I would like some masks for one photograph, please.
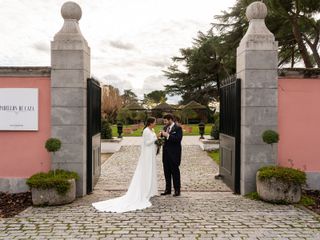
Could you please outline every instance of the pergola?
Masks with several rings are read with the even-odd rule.
[[[187,109],[198,110],[206,110],[207,108],[203,105],[202,105],[199,103],[193,100],[191,101],[183,107],[183,109]]]
[[[189,102],[189,103],[182,107],[182,111],[186,111],[191,110],[195,111],[198,115],[200,120],[205,122],[205,121],[207,118],[207,107],[193,100]]]
[[[152,109],[152,114],[156,116],[157,117],[161,115],[162,117],[162,113],[173,113],[173,111],[177,110],[172,106],[165,102],[163,103],[161,103],[156,106]]]
[[[145,111],[146,109],[138,103],[136,102],[132,103],[131,103],[124,107],[125,108],[129,110],[136,111]]]
[[[142,111],[140,112],[144,111],[146,115],[145,118],[144,122],[146,122],[148,116],[148,112],[147,112],[148,110],[138,103],[136,102],[134,102],[129,104],[125,106],[124,107],[124,108],[129,110],[132,111]]]
[[[157,106],[152,109],[154,110],[168,110],[172,111],[175,110],[172,106],[165,102],[163,103],[161,103],[157,105]]]

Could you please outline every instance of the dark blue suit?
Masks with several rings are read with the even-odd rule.
[[[181,149],[182,151],[181,143],[183,135],[182,129],[179,125],[174,124],[170,132],[169,133],[169,138],[165,140],[165,142],[163,146],[163,164],[164,172],[166,183],[166,192],[171,192],[171,179],[173,180],[174,190],[180,192],[181,185],[180,176],[180,171],[179,167],[181,162]],[[164,131],[167,131],[167,125],[164,129]]]

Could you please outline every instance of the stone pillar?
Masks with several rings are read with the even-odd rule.
[[[275,146],[273,149],[262,141],[262,134],[265,130],[270,129],[277,130],[277,113],[278,99],[277,95],[278,89],[278,76],[277,72],[278,56],[277,58],[278,45],[273,35],[267,28],[264,20],[267,15],[267,6],[262,2],[254,2],[247,7],[246,14],[249,23],[249,27],[237,50],[237,77],[241,79],[241,194],[246,194],[255,191],[256,187],[256,183],[255,178],[257,170],[262,166],[275,164],[277,157],[277,150]]]
[[[86,128],[87,110],[87,96],[86,98],[87,79],[90,75],[90,49],[80,30],[78,22],[82,14],[81,8],[75,2],[65,2],[61,9],[61,14],[64,19],[64,24],[60,31],[54,36],[54,40],[51,43],[51,64],[52,68],[51,77],[51,101],[52,107],[51,111],[52,131],[52,137],[59,138],[62,142],[62,148],[54,157],[52,167],[75,171],[80,175],[80,180],[77,181],[77,196],[82,196],[86,195],[86,160],[87,162],[86,151],[87,127]]]

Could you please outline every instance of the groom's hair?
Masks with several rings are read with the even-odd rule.
[[[171,120],[174,120],[174,116],[173,115],[169,113],[169,114],[164,115],[164,117],[162,118],[169,120],[167,121]]]

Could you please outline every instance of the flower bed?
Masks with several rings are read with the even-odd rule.
[[[18,193],[12,194],[1,192],[0,193],[0,218],[3,218],[12,217],[19,213],[27,208],[32,205],[31,194],[31,192]]]
[[[307,208],[315,212],[320,215],[320,191],[318,190],[304,190],[303,192],[304,196],[307,196],[313,200],[310,204],[310,201],[308,204],[304,204]]]
[[[144,126],[140,125],[138,129],[135,128],[137,127],[133,127],[137,130],[134,130],[130,127],[133,125],[123,125],[123,136],[125,137],[142,136],[142,131],[143,133]],[[198,136],[200,135],[199,132],[198,124],[191,124],[187,125],[182,125],[183,131],[184,136]],[[203,135],[210,135],[211,128],[212,124],[206,124],[205,129],[205,134]],[[112,125],[112,134],[113,136],[117,136],[117,127],[116,125]],[[161,130],[163,129],[163,125],[156,125],[155,128],[155,132],[157,133]]]

